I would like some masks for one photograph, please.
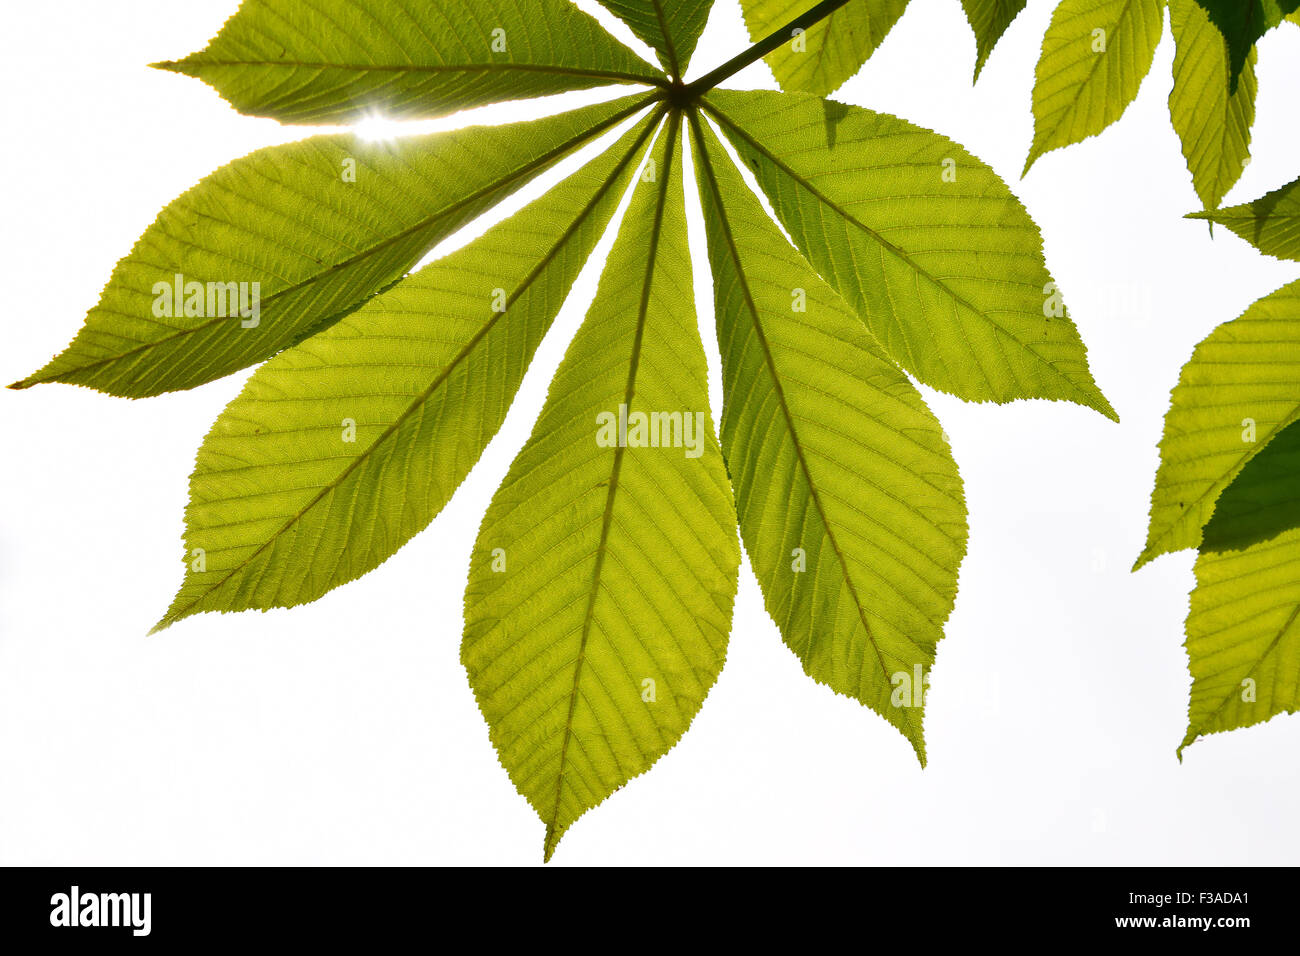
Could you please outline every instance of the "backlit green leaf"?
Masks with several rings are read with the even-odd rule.
[[[734,485],[742,535],[770,614],[811,677],[869,706],[903,731],[924,763],[923,688],[956,593],[957,573],[965,548],[966,525],[961,483],[938,422],[898,367],[886,357],[852,311],[785,240],[734,169],[713,134],[697,127],[706,140],[695,151],[713,275],[725,398],[721,441]]]
[[[198,454],[186,517],[186,578],[160,628],[194,613],[291,606],[309,601],[377,566],[435,518],[498,429],[533,355],[617,204],[649,124],[645,121],[620,144],[475,241],[426,267],[327,330],[265,363],[218,419]]]
[[[1235,92],[1248,55],[1258,40],[1270,29],[1279,25],[1284,17],[1293,13],[1300,4],[1300,0],[1196,0],[1223,35],[1227,44],[1230,68],[1230,90]]]
[[[1037,67],[1033,93],[1034,139],[1025,167],[1025,173],[1045,152],[1081,141],[1096,134],[1119,119],[1135,97],[1151,66],[1163,29],[1164,0],[1064,0],[1056,7],[1046,34]]]
[[[704,101],[770,198],[776,214],[808,261],[857,311],[888,355],[927,384],[969,400],[1005,402],[1026,397],[1070,400],[1116,417],[1088,371],[1086,352],[1044,265],[1040,233],[1019,202],[994,172],[954,142],[889,115],[845,105],[833,131],[824,123],[823,100],[798,94],[714,90]]]
[[[1221,224],[1265,253],[1279,258],[1300,261],[1300,178],[1249,203],[1213,211],[1190,214],[1188,218],[1204,219]]]
[[[1295,423],[1279,431],[1246,465],[1218,499],[1213,516],[1204,528],[1201,551],[1237,550],[1268,539],[1284,531],[1300,526],[1300,423]]]
[[[1195,565],[1197,585],[1192,593],[1186,643],[1193,680],[1189,710],[1189,725],[1178,754],[1200,736],[1257,724],[1275,715],[1300,710],[1300,528],[1293,528],[1240,550],[1201,552]]]
[[[558,370],[535,428],[487,510],[474,550],[466,596],[462,658],[502,764],[546,825],[545,858],[576,818],[654,763],[686,730],[723,665],[739,559],[734,506],[723,460],[710,422],[705,361],[694,313],[675,113],[647,173],[643,173],[601,278],[595,301]]]
[[[1196,0],[1170,0],[1169,8],[1176,49],[1173,71],[1174,85],[1169,98],[1170,114],[1198,194],[1205,209],[1215,209],[1240,176],[1249,160],[1251,129],[1255,115],[1256,80],[1254,69],[1256,55],[1251,49],[1235,92],[1229,93],[1227,49],[1221,34]]]
[[[56,381],[87,385],[112,394],[139,397],[190,388],[256,363],[328,325],[407,272],[434,245],[574,149],[636,110],[641,101],[630,97],[531,122],[492,127],[474,127],[399,140],[396,144],[367,143],[350,134],[323,136],[261,150],[217,170],[165,208],[113,272],[99,302],[67,349],[15,388]],[[242,312],[231,305],[241,291],[247,308]],[[185,303],[173,294],[179,276]]]
[[[358,0],[326,4],[296,0],[246,0],[205,49],[179,60],[155,66],[198,78],[211,85],[241,113],[272,117],[285,123],[344,123],[371,115],[408,118],[437,116],[481,104],[617,83],[651,83],[663,81],[648,65],[567,0],[446,0],[412,3],[407,0]]]
[[[881,43],[905,10],[909,0],[851,0],[829,16],[796,35],[765,57],[781,89],[825,96],[837,89],[856,73]],[[814,6],[818,0],[740,0],[751,38],[757,41],[771,34]]]
[[[1242,316],[1219,327],[1199,345],[1182,372],[1167,414],[1161,444],[1161,460],[1152,497],[1150,527],[1146,546],[1137,563],[1138,568],[1161,554],[1198,546],[1219,496],[1266,444],[1300,417],[1300,286],[1299,280],[1254,303]]]
[[[655,50],[664,69],[671,75],[679,78],[684,74],[699,38],[705,27],[714,0],[600,0],[601,4],[621,18],[632,30],[635,35]]]
[[[961,0],[968,20],[975,34],[977,42],[977,56],[975,68],[975,79],[977,79],[984,65],[995,46],[1017,15],[1025,8],[1028,0]]]

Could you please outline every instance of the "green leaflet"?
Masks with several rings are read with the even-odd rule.
[[[962,4],[977,41],[977,56],[974,74],[976,81],[989,56],[999,40],[1016,17],[1027,6],[1027,0],[962,0]]]
[[[809,96],[768,92],[712,91],[703,101],[757,178],[784,226],[812,266],[854,307],[890,357],[931,386],[969,400],[1005,402],[1025,397],[1071,400],[1116,417],[1088,371],[1086,352],[1070,319],[1056,306],[1060,297],[1044,265],[1040,233],[1022,206],[992,170],[949,139],[889,115],[846,105],[832,135],[824,123],[823,100]]]
[[[637,37],[655,49],[661,64],[671,76],[680,78],[686,70],[699,38],[705,27],[714,0],[600,0],[601,4],[622,19]]]
[[[1197,584],[1187,625],[1187,646],[1193,678],[1188,730],[1178,752],[1204,734],[1248,726],[1300,707],[1300,494],[1300,423],[1287,427],[1255,455],[1219,499],[1212,519],[1206,526],[1196,569]]]
[[[307,602],[379,565],[438,514],[500,426],[531,358],[616,207],[650,125],[645,120],[616,146],[480,238],[423,269],[333,326],[262,365],[218,419],[198,454],[186,517],[186,578],[158,629],[197,612],[292,606]]]
[[[908,0],[850,0],[845,5],[767,55],[765,59],[783,90],[827,96],[854,75],[883,41],[906,8]],[[816,0],[740,0],[751,38],[757,42],[815,5]]]
[[[1229,87],[1231,92],[1235,92],[1248,55],[1258,40],[1270,29],[1279,25],[1284,16],[1292,14],[1300,4],[1300,0],[1196,0],[1226,39],[1229,58]]]
[[[1300,289],[1299,280],[1253,304],[1242,317],[1218,327],[1199,347],[1183,370],[1166,418],[1147,545],[1137,567],[1162,553],[1199,546],[1186,643],[1193,680],[1187,729],[1178,754],[1202,735],[1249,726],[1300,708]],[[1300,205],[1295,182],[1249,204],[1189,216],[1221,223],[1268,254],[1300,260]],[[1237,90],[1239,96],[1252,77],[1247,69]]]
[[[1134,567],[1140,567],[1161,554],[1199,546],[1204,528],[1215,510],[1215,502],[1248,463],[1275,436],[1300,417],[1300,285],[1299,280],[1254,303],[1241,317],[1220,326],[1199,345],[1183,369],[1166,417],[1146,547]]]
[[[811,677],[873,708],[903,732],[924,764],[923,690],[943,625],[952,608],[967,537],[961,481],[940,426],[901,371],[883,353],[849,307],[786,242],[733,167],[715,138],[698,125],[695,154],[714,282],[725,397],[721,441],[734,485],[742,535],[769,611]]]
[[[1213,516],[1204,528],[1201,551],[1240,550],[1300,525],[1300,423],[1295,423],[1283,429],[1252,457],[1237,477],[1219,497]]]
[[[1260,723],[1279,713],[1292,713],[1300,708],[1300,528],[1292,528],[1242,550],[1201,552],[1195,566],[1197,585],[1192,593],[1186,643],[1193,678],[1187,732],[1178,750],[1179,754],[1200,736]]]
[[[413,4],[407,0],[358,0],[328,4],[298,0],[246,0],[206,48],[178,61],[154,64],[160,68],[196,77],[211,85],[241,113],[272,117],[284,123],[345,123],[373,114],[407,118],[436,116],[487,103],[619,83],[662,83],[651,67],[608,34],[599,23],[566,0],[440,0]]]
[[[681,175],[676,147],[677,113],[655,152],[654,181],[639,183],[605,268],[593,306],[560,365],[537,424],[487,511],[475,546],[466,596],[462,659],[504,768],[546,824],[545,858],[576,818],[655,762],[686,730],[723,664],[740,559],[731,491],[708,411],[706,365],[694,314]],[[635,447],[637,414],[681,414],[675,448],[661,419],[656,445]],[[627,448],[605,416],[619,416],[620,405],[627,409]]]
[[[54,381],[85,385],[117,395],[141,397],[197,386],[262,360],[334,322],[378,290],[401,278],[431,247],[577,147],[623,119],[643,103],[631,97],[527,123],[465,129],[404,139],[395,145],[368,144],[347,133],[262,149],[219,169],[167,206],[115,269],[97,305],[68,349],[13,388]],[[195,299],[185,296],[198,315],[178,314],[169,290],[178,276],[207,290]],[[250,307],[257,292],[258,309],[235,310],[231,293],[243,289]]]
[[[1196,0],[1170,0],[1169,9],[1176,50],[1173,72],[1174,84],[1169,99],[1169,111],[1197,192],[1205,209],[1215,209],[1240,177],[1249,159],[1251,129],[1255,116],[1256,79],[1254,69],[1256,54],[1251,49],[1235,91],[1230,93],[1228,56],[1223,37]]]
[[[1300,261],[1300,178],[1252,202],[1223,209],[1190,214],[1187,218],[1204,219],[1221,224],[1265,253],[1278,258]]]
[[[1033,90],[1034,139],[1025,167],[1024,173],[1045,153],[1095,135],[1119,119],[1135,96],[1151,66],[1163,29],[1164,0],[1064,0],[1056,8],[1043,42]]]

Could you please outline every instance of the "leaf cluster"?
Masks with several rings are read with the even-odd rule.
[[[1053,12],[1036,69],[1032,100],[1035,130],[1024,173],[1046,153],[1096,135],[1121,118],[1134,99],[1151,68],[1164,29],[1166,5],[1176,47],[1168,109],[1197,193],[1205,210],[1216,209],[1248,165],[1257,91],[1255,44],[1266,31],[1281,24],[1285,15],[1300,25],[1299,0],[1062,0]]]
[[[1136,567],[1164,553],[1196,547],[1195,586],[1186,627],[1186,646],[1193,678],[1187,730],[1178,753],[1203,735],[1248,726],[1300,709],[1300,283],[1300,279],[1255,302],[1239,317],[1220,326],[1199,344],[1181,374],[1166,415],[1146,546]],[[1221,224],[1268,255],[1300,262],[1300,184],[1300,179],[1252,202],[1190,216]]]
[[[691,84],[682,81],[711,9],[711,0],[602,0],[658,57],[652,67],[566,0],[247,0],[203,50],[159,67],[208,82],[240,112],[296,124],[348,124],[372,115],[430,118],[485,104],[611,85],[632,86],[624,96],[541,119],[369,143],[343,132],[259,150],[216,171],[164,208],[116,269],[71,345],[15,387],[63,381],[134,399],[192,387],[258,365],[198,450],[185,517],[184,580],[159,629],[198,613],[299,606],[375,568],[438,516],[500,427],[537,349],[602,235],[615,232],[592,305],[560,364],[533,429],[487,509],[470,562],[461,657],[504,768],[546,825],[545,856],[580,815],[650,766],[683,735],[724,664],[742,541],[780,634],[813,679],[861,702],[898,728],[924,762],[923,691],[954,599],[967,530],[961,481],[942,428],[910,379],[972,401],[1064,400],[1116,416],[1089,373],[1085,350],[1044,262],[1040,231],[997,173],[950,139],[890,115],[821,99],[874,49],[904,5],[876,0],[744,4],[757,44]],[[721,429],[712,422],[685,227],[689,164],[704,220],[723,384]],[[417,267],[435,246],[536,177],[589,153],[559,184],[456,251]],[[966,1],[982,62],[1023,3]],[[787,92],[725,91],[720,83],[764,55]]]

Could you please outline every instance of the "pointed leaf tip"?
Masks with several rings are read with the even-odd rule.
[[[1062,0],[1053,12],[1036,69],[1032,101],[1034,120],[1033,145],[1025,173],[1037,156],[1094,136],[1119,119],[1136,97],[1142,81],[1150,70],[1164,28],[1164,0]]]
[[[1223,226],[1267,255],[1290,261],[1300,261],[1300,178],[1255,200],[1230,207],[1203,211],[1192,216]]]
[[[783,237],[711,131],[695,122],[697,173],[713,275],[724,390],[722,441],[737,500],[742,535],[768,611],[810,678],[874,710],[904,735],[924,768],[923,689],[956,594],[958,569],[965,551],[966,515],[960,478],[940,425],[902,371],[882,352],[854,311]]]
[[[1027,0],[962,0],[962,6],[976,39],[976,60],[973,83],[977,81],[994,48],[1014,20],[1027,5]]]
[[[686,732],[723,666],[740,557],[732,492],[708,410],[707,367],[694,310],[678,132],[679,114],[674,112],[636,183],[588,312],[555,374],[534,429],[495,494],[481,525],[466,589],[461,657],[500,761],[547,828],[545,860],[572,822],[659,760]],[[637,435],[635,422],[652,417],[659,439]]]
[[[909,0],[851,0],[764,57],[782,90],[828,96],[854,76],[886,38],[907,8]],[[784,26],[798,14],[809,10],[813,4],[797,0],[741,0],[744,17],[751,39],[756,43]]]

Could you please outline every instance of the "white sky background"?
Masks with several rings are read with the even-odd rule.
[[[1300,716],[1205,739],[1174,759],[1185,727],[1189,677],[1182,642],[1193,554],[1165,557],[1135,576],[1128,570],[1141,547],[1167,395],[1197,341],[1300,272],[1181,215],[1199,207],[1166,108],[1174,46],[1167,32],[1137,102],[1102,136],[1045,157],[1018,179],[1031,138],[1032,73],[1053,3],[1035,0],[1012,26],[972,89],[974,41],[957,0],[915,0],[883,47],[836,98],[899,115],[949,136],[995,167],[1044,231],[1047,258],[1122,426],[1078,406],[1040,402],[975,406],[925,390],[951,438],[970,504],[970,546],[926,712],[930,767],[922,772],[904,738],[868,710],[809,681],[766,614],[748,564],[743,565],[728,664],[689,733],[658,765],[573,826],[554,863],[1295,863],[1300,856],[1294,797],[1300,780]],[[537,863],[544,829],[499,765],[458,658],[463,585],[480,516],[535,419],[554,369],[594,292],[598,261],[586,270],[538,355],[502,430],[441,517],[379,570],[301,609],[197,617],[146,638],[180,582],[182,515],[195,448],[248,373],[182,393],[133,402],[58,384],[0,396],[0,864]],[[235,8],[235,0],[48,0],[8,7],[0,43],[0,282],[7,293],[0,378],[12,382],[42,364],[74,335],[116,263],[163,205],[215,168],[258,147],[317,132],[238,115],[203,83],[144,67],[200,48]],[[1294,91],[1300,88],[1300,30],[1287,24],[1261,41],[1254,160],[1226,203],[1250,200],[1300,175]],[[689,75],[700,75],[747,45],[737,0],[719,0]],[[478,110],[473,122],[525,119],[604,96],[585,94]],[[718,409],[718,368],[707,282],[696,291]],[[774,88],[770,73],[759,63],[728,85]],[[535,184],[500,207],[502,216],[540,193]],[[695,244],[696,279],[708,276],[702,241]],[[418,128],[461,126],[467,113]]]

